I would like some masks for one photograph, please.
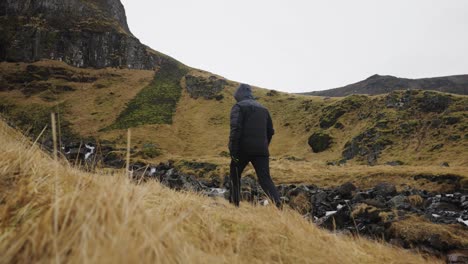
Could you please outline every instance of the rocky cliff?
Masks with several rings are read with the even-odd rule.
[[[463,75],[440,77],[430,78],[414,79],[400,78],[392,76],[385,76],[376,74],[362,81],[342,87],[321,91],[317,91],[304,94],[308,95],[321,96],[341,97],[356,94],[362,94],[375,95],[389,93],[396,90],[408,90],[406,89],[415,90],[417,89],[422,90],[432,90],[449,93],[468,95],[468,75]]]
[[[128,27],[124,8],[119,0],[1,0],[0,5],[0,61],[29,62],[45,59],[50,59],[62,61],[77,67],[92,67],[96,68],[113,67],[121,67],[135,69],[153,69],[171,59],[164,55],[150,49],[133,36]]]

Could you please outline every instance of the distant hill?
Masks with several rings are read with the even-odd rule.
[[[362,81],[342,87],[327,90],[304,93],[306,95],[340,97],[356,94],[362,94],[375,95],[389,93],[396,90],[408,90],[406,89],[414,90],[418,89],[423,90],[431,90],[455,94],[468,95],[468,75],[460,75],[441,77],[414,79],[400,78],[393,76],[376,74]]]

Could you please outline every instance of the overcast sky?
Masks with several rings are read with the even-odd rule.
[[[430,77],[461,74],[468,74],[468,0],[391,0],[387,1],[365,0],[326,0],[320,1],[302,0],[171,0],[122,0],[127,12],[128,23],[133,34],[150,47],[171,56],[188,65],[221,75],[229,79],[266,88],[290,92],[299,92],[321,90],[343,86],[366,78],[373,74],[392,75],[411,78]]]

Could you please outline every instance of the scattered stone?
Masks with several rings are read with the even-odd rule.
[[[411,206],[408,199],[405,195],[401,195],[401,194],[392,198],[389,202],[392,207],[399,209],[409,209]]]
[[[440,166],[443,167],[449,167],[449,163],[447,162],[443,162],[443,164],[442,162]]]
[[[337,122],[334,126],[334,128],[339,129],[343,129],[344,127],[344,126],[341,122]]]
[[[447,253],[447,263],[450,264],[464,264],[468,263],[468,249],[464,249],[460,250],[453,250]]]
[[[461,136],[459,135],[451,135],[447,138],[451,141],[457,141],[461,139]]]
[[[275,96],[279,95],[279,92],[278,92],[274,90],[271,90],[265,95],[270,96]]]
[[[404,162],[403,162],[399,160],[394,160],[396,161],[390,161],[385,163],[386,165],[393,166],[400,166],[404,165]]]
[[[353,197],[353,192],[357,189],[355,185],[350,182],[348,182],[338,187],[337,191],[343,199],[349,199]]]
[[[442,143],[438,143],[440,144],[433,145],[429,151],[432,152],[436,150],[442,149],[441,148],[445,145]]]
[[[395,185],[388,183],[380,183],[375,186],[374,191],[376,195],[380,195],[384,197],[389,196],[395,195],[397,191]]]

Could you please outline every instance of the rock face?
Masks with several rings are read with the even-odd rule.
[[[196,99],[200,97],[206,99],[210,99],[223,100],[223,95],[219,93],[222,91],[227,83],[226,79],[219,78],[213,75],[207,78],[201,76],[197,76],[189,74],[185,76],[186,86],[187,91],[192,98]]]
[[[347,142],[344,148],[342,155],[344,159],[348,160],[352,159],[357,156],[361,158],[366,158],[368,165],[376,165],[377,161],[380,154],[387,146],[392,144],[392,141],[385,137],[383,133],[378,131],[374,128],[366,130],[366,131],[355,137],[349,142]]]
[[[462,75],[441,77],[417,79],[400,78],[392,76],[384,76],[376,74],[365,80],[342,87],[328,90],[305,93],[306,95],[321,96],[339,97],[357,94],[364,94],[373,95],[389,93],[396,90],[404,90],[408,89],[413,90],[419,89],[420,90],[433,90],[443,92],[467,95],[468,93],[468,75]]]
[[[0,2],[0,61],[14,61],[31,62],[43,59],[50,59],[62,61],[76,67],[92,67],[96,68],[111,67],[121,67],[135,69],[154,69],[170,58],[149,49],[131,34],[127,24],[124,7],[119,0],[41,0],[37,1],[21,0],[5,0]]]

